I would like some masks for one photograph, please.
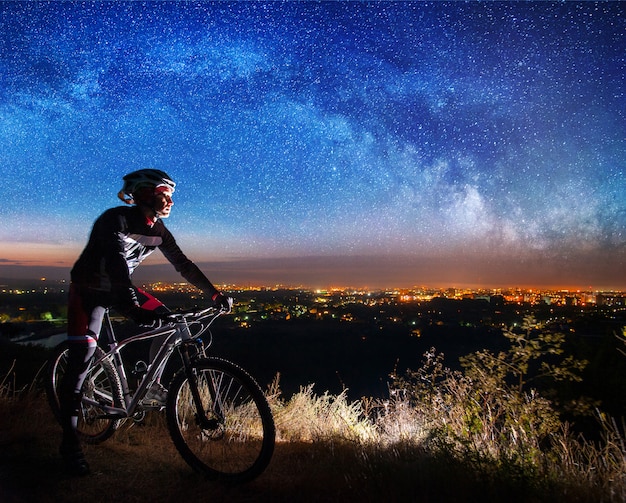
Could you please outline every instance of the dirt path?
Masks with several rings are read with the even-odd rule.
[[[178,455],[160,418],[147,425],[124,426],[115,436],[101,445],[84,447],[93,473],[83,478],[68,477],[57,453],[60,429],[45,405],[28,399],[22,404],[15,404],[8,410],[1,411],[0,430],[0,499],[3,503],[48,502],[154,502],[211,501],[248,502],[367,501],[360,482],[351,483],[342,472],[341,462],[336,453],[322,446],[307,444],[277,444],[275,454],[268,470],[256,480],[246,485],[229,487],[205,480],[190,469]]]

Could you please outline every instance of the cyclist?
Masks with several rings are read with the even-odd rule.
[[[95,220],[87,245],[72,269],[68,306],[68,335],[69,349],[67,370],[60,386],[62,437],[60,452],[68,470],[77,475],[89,474],[89,466],[82,451],[76,430],[81,397],[80,391],[91,359],[95,351],[105,310],[111,306],[140,325],[157,328],[160,324],[160,316],[155,308],[163,305],[154,298],[135,289],[131,281],[131,274],[148,255],[158,248],[184,279],[201,290],[219,306],[229,308],[230,299],[216,289],[203,273],[181,250],[162,220],[169,217],[173,203],[172,196],[176,184],[165,172],[154,169],[142,169],[123,176],[124,185],[118,196],[127,206],[118,206],[107,210]],[[146,399],[164,403],[166,391],[156,382],[146,395]]]

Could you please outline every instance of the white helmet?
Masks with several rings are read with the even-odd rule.
[[[147,187],[165,187],[174,192],[176,184],[167,173],[156,169],[142,169],[128,174],[123,177],[124,183],[123,187],[117,196],[127,204],[133,204],[135,198],[134,194],[140,189]]]

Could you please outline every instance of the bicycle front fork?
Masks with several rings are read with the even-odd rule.
[[[182,344],[180,349],[184,370],[195,407],[196,413],[196,422],[201,429],[206,430],[215,430],[220,427],[222,416],[219,412],[216,389],[212,378],[206,379],[206,385],[208,386],[213,412],[218,417],[209,419],[201,397],[198,385],[198,375],[194,368],[190,354],[188,344]]]

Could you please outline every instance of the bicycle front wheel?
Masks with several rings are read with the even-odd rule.
[[[122,393],[120,381],[117,372],[109,360],[105,359],[96,365],[91,367],[82,386],[82,400],[78,418],[77,433],[86,443],[95,444],[100,443],[111,437],[123,420],[107,416],[101,406],[120,406]],[[61,415],[59,395],[59,388],[66,369],[69,350],[69,343],[65,342],[56,347],[47,363],[46,376],[46,392],[49,404],[57,420],[61,422]],[[100,360],[105,354],[101,348],[97,347],[94,356],[94,360]]]
[[[174,377],[169,389],[166,410],[168,427],[174,443],[184,460],[194,469],[209,478],[232,482],[246,482],[258,476],[268,465],[274,450],[275,436],[275,426],[269,405],[261,389],[251,376],[238,366],[227,361],[215,358],[197,360],[192,366],[192,370],[204,411],[203,416],[198,415],[192,393],[192,386],[184,370],[179,371]]]

